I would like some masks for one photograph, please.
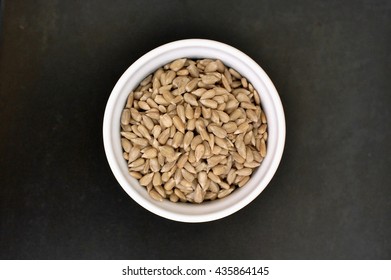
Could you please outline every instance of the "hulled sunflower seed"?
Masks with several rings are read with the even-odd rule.
[[[205,152],[205,146],[203,144],[199,144],[195,149],[195,160],[198,161],[202,158]]]
[[[139,181],[142,186],[146,186],[152,182],[153,177],[155,173],[152,172],[152,173],[147,174],[142,177]]]
[[[157,157],[157,153],[158,153],[156,149],[152,147],[147,147],[149,148],[144,149],[142,157],[148,159],[155,158]]]
[[[169,199],[170,201],[175,203],[178,202],[179,198],[175,193],[171,193],[173,194],[170,194]]]
[[[121,124],[125,125],[129,124],[130,120],[130,118],[131,114],[129,109],[124,109],[121,116]]]
[[[167,146],[163,146],[159,147],[159,150],[162,155],[167,158],[170,158],[175,156],[175,151],[172,147],[165,145]]]
[[[218,104],[216,101],[209,99],[203,99],[199,101],[201,102],[200,103],[205,106],[209,108],[216,109]]]
[[[265,157],[266,155],[266,144],[264,139],[261,139],[261,145],[260,152],[262,157]]]
[[[200,100],[209,99],[213,98],[214,96],[215,98],[216,93],[214,89],[210,89],[212,90],[208,90],[203,93],[200,98]]]
[[[133,178],[138,179],[140,179],[144,176],[142,174],[138,172],[130,171],[129,173]]]
[[[208,130],[216,136],[220,138],[225,138],[227,135],[227,131],[223,129],[223,128],[216,125],[211,124],[211,125],[208,126]]]
[[[149,167],[152,172],[159,172],[160,168],[160,165],[157,158],[151,158],[149,162]]]
[[[242,187],[249,181],[250,177],[251,176],[247,176],[243,178],[238,182],[238,186],[241,187]]]
[[[201,185],[197,185],[197,186],[194,192],[194,202],[197,203],[201,203],[203,200],[202,190],[200,186]]]
[[[162,200],[163,202],[163,197],[156,191],[155,190],[151,190],[149,193],[149,194],[153,199],[161,202]]]
[[[178,71],[184,66],[186,62],[186,58],[181,58],[183,59],[178,59],[171,63],[169,67],[170,67],[170,69],[174,71]]]
[[[188,92],[190,92],[196,89],[198,84],[199,80],[198,78],[194,78],[188,82],[185,87],[185,90]]]
[[[183,97],[184,99],[184,101],[193,106],[198,106],[198,103],[195,97],[195,96],[190,93],[185,93]]]
[[[231,188],[229,189],[224,189],[220,190],[217,196],[219,198],[223,198],[229,195],[234,189],[235,188]]]
[[[171,118],[168,114],[163,114],[165,115],[160,116],[160,122],[162,127],[167,128],[172,126],[173,122]]]
[[[212,85],[219,81],[222,78],[215,77],[217,76],[213,75],[208,74],[210,75],[205,75],[201,77],[202,82],[207,85]]]
[[[184,166],[186,163],[188,159],[188,154],[186,153],[187,154],[182,154],[179,158],[177,162],[177,167],[181,169],[185,167]]]
[[[220,177],[213,173],[214,172],[209,172],[208,174],[208,178],[214,182],[216,183],[220,183],[221,181]]]
[[[252,174],[252,169],[250,168],[243,168],[241,169],[236,171],[236,174],[240,176],[248,176]]]
[[[129,140],[125,138],[121,138],[121,145],[124,151],[128,153],[129,153],[129,152],[132,147],[132,146]]]
[[[152,182],[154,187],[161,185],[162,183],[161,176],[160,172],[155,172],[153,177],[153,181]]]

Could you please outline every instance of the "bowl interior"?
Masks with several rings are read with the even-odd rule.
[[[162,46],[148,53],[135,62],[122,76],[114,88],[107,104],[104,120],[104,141],[106,154],[111,168],[118,181],[125,191],[138,203],[155,214],[174,220],[188,222],[200,222],[214,220],[228,215],[242,208],[254,199],[268,184],[275,172],[280,161],[285,138],[285,122],[280,100],[274,86],[264,71],[248,56],[233,48],[224,44],[208,40],[200,40],[194,39],[179,41]],[[148,75],[152,73],[158,68],[178,58],[205,58],[220,59],[224,64],[233,68],[243,75],[254,87],[260,93],[262,107],[268,119],[268,133],[267,154],[260,167],[255,170],[247,184],[242,188],[236,190],[225,198],[200,204],[178,203],[173,203],[167,200],[159,202],[150,198],[145,188],[139,185],[138,181],[129,175],[126,161],[122,158],[122,148],[120,142],[120,117],[129,93]]]

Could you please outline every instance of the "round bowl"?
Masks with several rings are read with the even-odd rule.
[[[164,218],[184,222],[205,222],[219,219],[227,216],[241,209],[257,197],[269,183],[276,171],[282,156],[285,140],[285,118],[280,98],[273,84],[267,75],[259,65],[244,53],[228,45],[216,41],[200,39],[190,39],[172,42],[161,46],[149,52],[140,58],[129,67],[117,82],[110,95],[105,111],[103,125],[103,134],[104,146],[108,162],[115,177],[127,194],[139,204],[148,210]],[[237,189],[227,197],[199,204],[181,203],[174,203],[167,200],[161,202],[153,200],[148,194],[145,188],[140,185],[137,180],[131,177],[128,173],[127,163],[123,158],[120,138],[120,118],[129,93],[147,76],[160,67],[178,58],[208,58],[219,59],[226,65],[235,69],[250,81],[261,96],[261,105],[267,117],[268,123],[268,131],[267,154],[262,163],[254,172],[246,185]]]

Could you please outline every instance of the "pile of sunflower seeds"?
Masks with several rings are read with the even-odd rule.
[[[266,155],[267,129],[266,116],[260,106],[260,96],[251,84],[235,70],[226,66],[219,60],[206,59],[194,60],[183,58],[169,63],[144,79],[136,89],[130,93],[121,116],[121,141],[124,158],[127,162],[130,175],[139,180],[140,185],[144,186],[153,199],[161,201],[165,198],[173,202],[181,201],[195,203],[222,198],[232,193],[237,188],[243,187],[249,180],[252,173],[261,163]]]

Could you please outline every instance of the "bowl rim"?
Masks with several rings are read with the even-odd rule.
[[[227,44],[212,40],[204,39],[186,39],[172,42],[162,45],[146,53],[129,66],[119,79],[111,92],[105,109],[103,123],[103,138],[105,154],[112,172],[120,185],[130,197],[143,207],[153,213],[160,216],[171,220],[183,222],[205,222],[220,219],[230,215],[236,212],[246,206],[258,196],[270,182],[276,171],[280,163],[285,145],[286,129],[285,116],[280,97],[273,83],[266,73],[256,62],[243,52]],[[112,115],[114,111],[117,100],[123,88],[134,72],[156,56],[178,48],[184,48],[187,47],[212,47],[216,49],[221,49],[234,56],[247,65],[258,75],[267,88],[270,94],[277,118],[277,124],[278,134],[275,153],[263,182],[264,187],[241,200],[237,203],[225,209],[218,211],[201,215],[192,215],[175,213],[157,207],[152,203],[141,197],[128,183],[119,169],[113,150],[113,143],[111,135],[112,123]]]

